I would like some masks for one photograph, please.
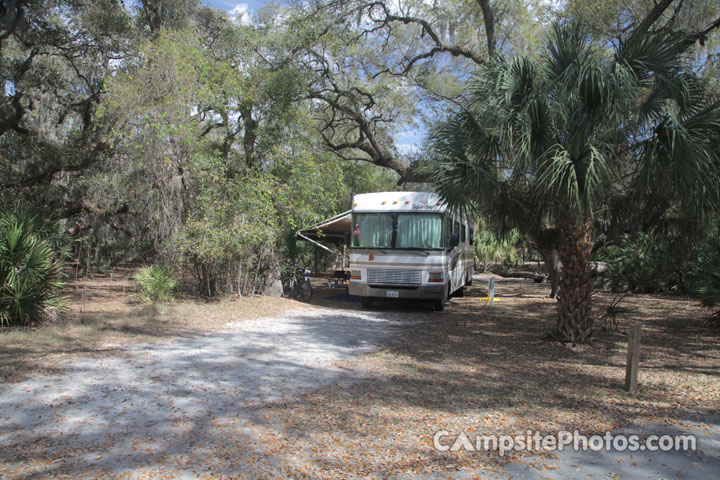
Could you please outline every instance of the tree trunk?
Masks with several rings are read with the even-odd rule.
[[[147,18],[148,24],[153,35],[155,36],[159,35],[163,22],[163,2],[156,0],[143,0],[142,5]]]
[[[483,14],[488,50],[488,55],[491,59],[496,56],[495,21],[494,13],[491,6],[489,0],[477,0],[477,2],[481,8]]]
[[[654,6],[647,15],[633,32],[633,35],[640,36],[646,33],[650,28],[662,15],[667,9],[675,0],[662,0]]]
[[[499,276],[503,278],[519,278],[530,279],[535,281],[539,283],[546,281],[546,275],[538,274],[530,272],[503,272],[499,270],[492,270],[492,273]]]
[[[252,104],[243,104],[240,108],[242,120],[244,125],[243,140],[243,144],[246,166],[251,167],[255,166],[256,162],[255,155],[255,147],[259,123],[252,115]]]
[[[266,279],[263,287],[262,294],[266,296],[279,297],[283,295],[282,280],[282,268],[278,260],[277,252],[273,252],[270,256],[270,259],[264,273]]]
[[[551,289],[550,298],[556,298],[559,288],[561,266],[558,251],[559,247],[560,229],[552,227],[547,227],[534,231],[529,235],[543,259],[546,271],[551,283]]]
[[[562,270],[560,276],[560,294],[558,298],[558,333],[561,339],[575,343],[583,343],[589,340],[593,332],[593,320],[591,314],[591,288],[592,284],[590,268],[591,242],[591,224],[587,222],[580,225],[567,224],[561,228],[560,239],[560,257],[562,264]]]
[[[549,297],[555,299],[559,290],[560,276],[560,264],[558,251],[554,248],[550,248],[548,249],[541,249],[539,252],[543,259],[545,270],[551,284],[551,291]]]

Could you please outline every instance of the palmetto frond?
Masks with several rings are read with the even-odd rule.
[[[592,57],[592,51],[588,29],[582,23],[572,23],[568,25],[555,24],[549,37],[543,61],[543,65],[546,71],[545,76],[551,86],[560,87],[570,90],[577,82],[578,78]]]
[[[18,323],[50,317],[56,314],[63,300],[59,293],[63,285],[61,263],[55,258],[55,254],[49,242],[39,236],[40,227],[34,217],[0,212],[0,325]]]

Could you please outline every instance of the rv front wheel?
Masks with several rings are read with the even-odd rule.
[[[364,308],[370,308],[372,305],[373,300],[372,297],[367,297],[363,296],[362,298],[361,296],[361,306]]]

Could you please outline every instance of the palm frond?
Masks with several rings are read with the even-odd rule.
[[[642,84],[653,77],[673,74],[682,63],[682,57],[693,44],[687,42],[687,35],[675,32],[659,31],[646,33],[639,35],[632,35],[626,40],[621,42],[615,56],[615,63],[625,65],[631,70],[638,81]]]
[[[532,214],[518,213],[518,223],[530,217],[535,224],[558,215],[572,215],[575,220],[586,221],[600,211],[616,207],[618,197],[647,207],[653,219],[671,204],[677,204],[705,216],[720,209],[720,115],[717,105],[709,102],[706,87],[683,63],[688,44],[683,35],[664,32],[632,37],[622,43],[614,54],[603,54],[603,48],[594,48],[586,28],[581,24],[556,25],[548,39],[545,55],[538,59],[518,58],[506,63],[497,58],[478,68],[467,89],[468,104],[464,110],[454,113],[432,133],[429,152],[433,160],[427,174],[440,193],[456,202],[469,201],[508,219],[517,205],[531,205]]]
[[[568,86],[574,84],[577,78],[591,56],[591,51],[587,27],[581,23],[575,22],[568,25],[556,23],[553,27],[548,40],[547,51],[545,55],[545,63],[547,70],[547,78],[550,84],[556,86],[561,85]]]

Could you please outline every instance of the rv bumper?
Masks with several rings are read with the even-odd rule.
[[[406,286],[398,286],[394,287],[390,285],[376,286],[371,286],[362,282],[350,281],[349,288],[349,294],[365,297],[390,298],[427,299],[442,299],[446,291],[447,287],[447,283],[440,283],[432,285],[420,285],[416,287],[409,288]],[[391,290],[393,294],[387,294]]]

